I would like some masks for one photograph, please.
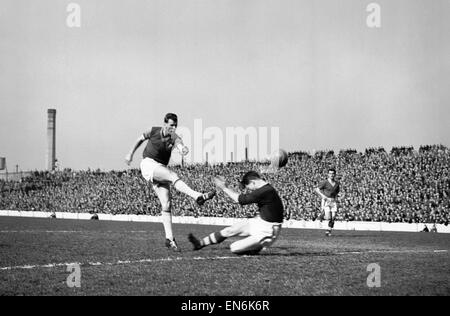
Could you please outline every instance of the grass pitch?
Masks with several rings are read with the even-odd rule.
[[[321,230],[284,229],[278,241],[270,248],[255,256],[236,256],[229,251],[229,245],[234,239],[194,252],[186,238],[191,231],[199,238],[222,228],[218,226],[186,225],[174,224],[174,230],[182,252],[177,254],[164,248],[164,237],[162,223],[143,223],[0,217],[0,295],[138,295],[171,296],[179,295],[238,296],[358,295],[450,295],[450,234],[379,232],[335,231],[332,237],[326,237]],[[72,271],[68,271],[67,266],[73,263],[80,264],[81,278],[80,287],[68,287],[67,280]],[[369,287],[367,281],[372,271],[367,267],[375,262],[380,268],[380,287]]]

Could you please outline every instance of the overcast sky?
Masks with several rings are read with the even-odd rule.
[[[280,132],[280,146],[290,151],[351,148],[362,150],[368,147],[383,146],[387,149],[401,145],[439,144],[450,145],[450,40],[450,0],[394,0],[372,1],[350,0],[152,0],[145,1],[93,0],[66,1],[56,0],[0,0],[0,156],[5,156],[10,170],[17,164],[21,170],[44,169],[46,165],[46,124],[48,107],[57,109],[57,156],[61,166],[77,169],[100,168],[105,170],[126,168],[123,159],[137,137],[150,126],[161,125],[165,112],[176,112],[179,116],[181,125],[193,130],[194,119],[202,119],[203,127],[278,127]],[[373,1],[381,6],[381,28],[368,28],[366,6]],[[67,27],[67,7],[72,1],[81,7],[81,28]],[[132,167],[138,167],[140,150]]]

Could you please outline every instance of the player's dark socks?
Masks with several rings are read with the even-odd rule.
[[[222,235],[220,232],[215,232],[206,237],[201,240],[201,244],[204,246],[206,246],[212,244],[217,244],[222,242],[227,238],[223,236]]]
[[[206,201],[211,199],[216,195],[216,191],[214,190],[213,190],[198,197],[196,201],[198,205],[202,206]]]
[[[216,233],[212,233],[209,235],[200,240],[196,238],[191,234],[189,234],[188,238],[190,242],[194,245],[194,250],[197,250],[210,245],[214,244],[218,244],[222,242],[226,239],[220,232],[214,232]]]
[[[334,228],[334,220],[330,220],[328,224],[328,225],[330,229]]]
[[[191,232],[188,236],[189,243],[190,242],[191,242],[193,246],[193,250],[199,250],[205,246],[202,246],[201,241],[195,237]]]

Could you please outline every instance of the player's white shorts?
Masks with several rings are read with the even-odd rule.
[[[145,158],[140,162],[140,167],[141,173],[145,180],[150,182],[153,183],[153,177],[155,169],[160,166],[165,167],[164,165],[150,158]]]
[[[269,246],[275,242],[279,235],[281,230],[281,223],[274,223],[265,221],[259,217],[254,218],[250,219],[250,235],[255,236],[261,239],[261,241],[265,246]]]
[[[322,203],[321,206],[323,213],[324,211],[326,215],[331,212],[331,213],[334,218],[337,212],[337,202],[334,200],[330,201],[328,200],[322,199]]]
[[[249,236],[241,240],[235,242],[231,244],[230,248],[233,253],[244,253],[250,251],[258,251],[265,247],[271,246],[277,239],[281,231],[281,223],[273,223],[265,221],[259,217],[254,218],[250,219],[246,223],[241,226],[236,226],[236,235],[243,236]]]

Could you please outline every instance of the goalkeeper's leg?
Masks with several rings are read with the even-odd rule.
[[[263,249],[263,245],[261,243],[261,237],[259,236],[249,236],[249,237],[242,239],[231,244],[230,249],[234,254],[243,255],[254,255],[258,253]]]
[[[249,236],[249,223],[238,223],[236,224],[225,228],[220,231],[212,233],[205,237],[201,239],[197,239],[193,234],[189,234],[188,239],[194,245],[194,250],[198,250],[210,245],[218,244],[230,237],[237,236]]]

